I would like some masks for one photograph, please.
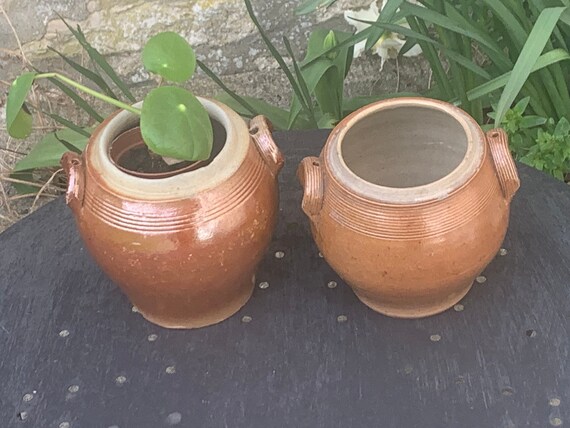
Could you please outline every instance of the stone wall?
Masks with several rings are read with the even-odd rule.
[[[20,39],[26,57],[37,66],[54,66],[64,68],[61,61],[56,61],[53,53],[48,50],[48,46],[54,47],[65,54],[73,56],[80,53],[80,48],[58,16],[63,16],[71,25],[79,24],[92,44],[108,57],[115,68],[134,84],[144,83],[149,77],[140,64],[140,50],[150,36],[164,30],[176,31],[186,37],[203,60],[217,73],[228,77],[229,82],[241,92],[263,95],[273,101],[282,104],[288,101],[282,97],[289,92],[285,78],[277,69],[277,64],[270,56],[248,15],[243,0],[31,0],[5,0],[4,8]],[[343,9],[367,6],[371,0],[340,0],[331,8],[303,17],[295,16],[294,9],[300,0],[252,0],[253,5],[261,23],[278,46],[282,47],[281,40],[283,34],[289,38],[299,54],[303,54],[308,34],[317,26],[352,31],[342,17]],[[393,64],[389,64],[380,76],[378,70],[379,58],[370,57],[356,62],[349,89],[361,96],[383,90],[392,91],[396,89],[397,74]],[[405,90],[424,84],[424,70],[415,73],[414,61],[404,64],[400,74],[400,89]],[[20,60],[0,51],[2,80],[9,80],[21,70]],[[0,16],[0,47],[17,52],[18,47],[12,31],[4,18]],[[204,95],[211,95],[219,90],[199,74],[195,83]]]

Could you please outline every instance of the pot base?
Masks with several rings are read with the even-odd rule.
[[[355,290],[353,290],[360,301],[373,310],[377,312],[390,317],[410,319],[421,318],[438,314],[449,309],[459,302],[470,290],[474,281],[470,281],[466,286],[462,288],[457,292],[449,296],[443,301],[438,302],[438,304],[429,307],[415,308],[411,306],[408,308],[399,307],[387,305],[373,301],[361,295]]]
[[[170,329],[193,329],[205,327],[222,322],[236,313],[248,302],[254,291],[255,279],[254,275],[250,283],[243,287],[244,292],[237,296],[237,298],[230,302],[222,309],[206,317],[198,318],[194,317],[190,317],[186,320],[177,320],[175,321],[170,318],[162,318],[151,315],[138,308],[138,312],[148,321],[159,326]]]

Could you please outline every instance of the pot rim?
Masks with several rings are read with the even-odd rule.
[[[94,132],[85,151],[85,157],[96,177],[104,182],[107,188],[128,198],[139,200],[159,201],[188,198],[198,193],[216,187],[234,175],[245,159],[249,148],[250,136],[246,123],[240,116],[224,104],[207,98],[197,97],[206,109],[210,117],[218,121],[226,129],[226,141],[222,149],[209,165],[195,170],[183,172],[167,177],[149,179],[132,175],[119,169],[110,157],[109,150],[110,146],[118,135],[138,125],[140,117],[127,111],[122,110],[107,118]],[[143,102],[137,102],[134,106],[140,108]]]
[[[330,136],[325,146],[323,157],[333,178],[353,192],[368,199],[388,203],[408,205],[444,199],[450,194],[468,183],[476,174],[481,167],[486,153],[485,135],[480,127],[474,119],[461,109],[449,103],[431,99],[418,97],[403,97],[379,101],[361,108],[348,116],[337,125]],[[400,188],[384,186],[364,180],[350,169],[343,158],[342,149],[342,144],[347,133],[357,123],[369,116],[384,110],[396,109],[403,107],[417,107],[431,109],[446,113],[453,119],[457,121],[464,131],[467,142],[467,150],[461,162],[447,175],[435,181],[419,186]]]

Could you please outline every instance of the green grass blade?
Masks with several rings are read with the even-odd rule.
[[[508,72],[491,80],[473,89],[468,92],[468,99],[471,101],[475,100],[490,94],[503,87],[507,84],[513,72]],[[534,72],[550,65],[563,61],[570,60],[570,54],[562,49],[557,49],[544,54],[538,59],[530,72]]]
[[[391,23],[396,13],[401,6],[404,0],[388,0],[384,1],[385,5],[380,12],[376,22],[380,22]],[[378,41],[382,37],[384,30],[380,28],[376,28],[376,31],[373,31],[367,39],[365,47],[366,51],[370,50]]]
[[[260,114],[245,98],[240,96],[225,85],[221,79],[217,77],[215,73],[211,70],[201,61],[197,59],[197,64],[203,72],[217,84],[223,90],[240,105],[244,108],[253,116]]]
[[[53,119],[55,121],[79,134],[80,134],[86,137],[90,137],[91,134],[83,128],[64,118],[56,114],[51,113],[43,111],[42,112],[42,113]]]
[[[568,8],[562,7],[556,8],[549,8],[542,11],[521,51],[512,73],[499,101],[497,109],[497,117],[495,121],[495,127],[500,125],[507,110],[508,110],[527,80],[531,72],[534,65],[540,56],[546,45],[554,29],[562,14]]]
[[[302,3],[294,10],[297,15],[305,15],[313,12],[318,9],[328,7],[337,1],[335,0],[307,0]]]
[[[81,45],[90,57],[105,73],[131,102],[135,102],[136,100],[127,86],[117,74],[105,59],[87,40],[79,25],[77,25],[77,29],[75,29],[67,23],[63,17],[58,14],[59,17],[64,23]]]
[[[260,112],[270,120],[276,129],[281,130],[286,130],[288,125],[289,111],[272,105],[262,100],[251,97],[244,96],[243,99],[257,111]],[[250,114],[252,113],[243,106],[243,105],[230,95],[227,93],[222,93],[214,98],[227,105],[241,115],[248,118],[252,118],[259,113]],[[308,121],[303,122],[308,128],[309,126]]]
[[[58,167],[61,157],[66,151],[72,149],[61,143],[58,139],[63,140],[75,147],[75,150],[80,152],[84,150],[88,141],[88,137],[77,133],[69,129],[62,129],[57,131],[57,139],[53,131],[44,135],[38,143],[33,146],[29,153],[14,165],[13,172],[19,173],[40,168],[49,168]]]
[[[366,39],[374,29],[373,27],[369,27],[364,30],[363,31],[353,35],[345,40],[341,41],[335,46],[325,51],[319,53],[312,56],[307,56],[300,64],[301,69],[304,69],[322,58],[338,52],[347,46],[353,46],[358,43]]]
[[[457,53],[438,42],[425,35],[428,31],[426,25],[421,21],[416,21],[410,20],[410,25],[411,29],[394,24],[361,20],[352,18],[356,21],[366,23],[386,29],[386,30],[400,34],[406,37],[415,39],[421,45],[423,42],[422,50],[428,51],[426,55],[434,56],[441,65],[441,63],[434,48],[438,48],[451,60],[456,62],[472,72],[486,79],[492,78],[487,71],[462,55]],[[443,66],[440,66],[444,76]],[[446,78],[442,80],[448,80]]]
[[[435,25],[439,26],[455,33],[463,35],[473,40],[486,47],[493,52],[498,55],[498,58],[504,58],[504,54],[499,45],[486,34],[479,31],[478,29],[464,21],[459,24],[449,17],[435,11],[409,3],[405,3],[402,9],[418,18]],[[456,8],[450,8],[454,10]]]
[[[288,79],[295,94],[303,104],[303,109],[310,115],[310,111],[309,106],[305,104],[301,88],[286,64],[283,58],[266,34],[256,17],[250,0],[245,0],[246,7],[250,18],[258,30],[264,42],[270,51],[272,55],[277,61],[280,67]],[[316,121],[314,126],[317,127]]]
[[[74,61],[58,51],[54,48],[48,47],[48,49],[55,53],[62,58],[65,62],[82,75],[91,81],[96,85],[107,95],[113,98],[118,99],[117,95],[114,93],[110,87],[105,81],[102,76],[95,72],[82,66],[82,65]]]
[[[306,82],[295,58],[294,53],[291,47],[289,40],[283,35],[283,41],[287,51],[291,58],[297,81],[299,84],[306,105],[308,109],[307,112],[311,118],[312,121],[317,122],[314,111],[312,98],[308,88]]]
[[[496,0],[482,0],[494,13],[502,22],[506,28],[505,33],[511,34],[514,39],[521,49],[527,37],[527,33],[524,28],[509,9],[504,2]]]
[[[82,153],[82,150],[81,150],[69,142],[64,139],[59,137],[57,131],[55,131],[54,134],[54,138],[70,151],[80,154]]]
[[[53,84],[59,88],[64,94],[74,101],[75,104],[86,112],[93,119],[98,122],[103,122],[104,118],[82,98],[70,88],[66,85],[54,78],[47,79]]]

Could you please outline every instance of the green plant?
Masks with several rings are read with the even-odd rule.
[[[181,160],[200,160],[209,158],[213,142],[213,132],[208,114],[197,98],[188,90],[175,86],[160,86],[150,91],[145,98],[140,109],[119,100],[100,74],[86,69],[70,60],[65,58],[68,63],[100,87],[101,92],[92,89],[61,74],[53,72],[28,72],[21,75],[13,82],[8,95],[6,117],[8,131],[11,136],[17,138],[26,138],[32,131],[32,116],[25,102],[27,95],[35,81],[42,79],[49,79],[73,98],[76,103],[98,121],[102,118],[80,97],[69,88],[73,88],[115,106],[140,116],[140,126],[143,139],[151,151],[161,156]],[[196,63],[195,55],[189,44],[177,33],[165,32],[156,35],[149,40],[143,49],[142,62],[147,70],[170,82],[182,83],[189,79],[195,71]],[[88,44],[78,25],[77,30],[70,29],[91,57],[133,103],[134,99],[128,89],[100,54]],[[89,132],[60,117],[51,115],[57,120],[84,137],[89,136]],[[70,143],[54,133],[54,138],[69,149],[78,146]],[[43,152],[38,159],[39,163],[48,159]],[[39,165],[28,162],[26,168]],[[44,145],[51,140],[44,140]]]
[[[527,153],[519,159],[523,162],[542,171],[547,172],[560,180],[565,180],[566,176],[570,170],[570,123],[566,118],[562,118],[557,124],[551,119],[548,124],[548,131],[538,129],[538,137],[535,145],[531,146]]]
[[[227,104],[243,116],[252,117],[258,114],[263,114],[269,118],[277,129],[331,128],[348,114],[369,103],[392,96],[400,96],[411,95],[405,93],[365,97],[356,97],[348,99],[344,97],[344,81],[348,74],[352,63],[354,45],[363,40],[374,45],[385,31],[371,27],[355,35],[341,31],[318,29],[312,32],[307,43],[305,58],[299,63],[295,57],[287,38],[283,37],[283,43],[292,63],[291,67],[287,66],[286,61],[266,34],[255,14],[250,0],[245,0],[249,16],[257,28],[265,44],[287,77],[291,86],[293,95],[290,107],[286,109],[279,108],[261,100],[246,96],[240,96],[230,89],[202,62],[198,61],[198,66],[226,92],[216,98]],[[396,12],[398,6],[404,0],[388,0],[378,19],[385,23],[401,18]],[[325,4],[328,0],[322,0],[314,3]]]

